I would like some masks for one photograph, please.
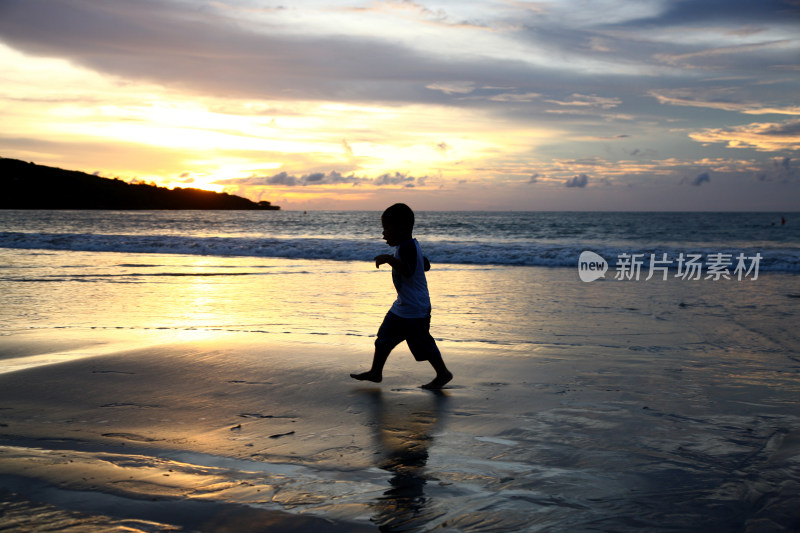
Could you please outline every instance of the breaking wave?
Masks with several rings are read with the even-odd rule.
[[[0,248],[136,253],[176,254],[212,256],[264,257],[315,260],[364,261],[386,251],[386,246],[374,239],[338,238],[296,238],[216,237],[136,235],[72,233],[46,233],[0,232]],[[576,267],[581,251],[590,250],[602,256],[613,267],[623,255],[640,254],[646,266],[652,254],[659,260],[665,257],[676,265],[680,254],[696,254],[706,258],[713,254],[729,254],[733,266],[741,253],[749,264],[756,255],[760,254],[759,271],[800,272],[800,248],[774,247],[764,249],[752,248],[682,248],[663,246],[637,248],[617,246],[599,246],[595,243],[508,242],[458,241],[435,240],[422,242],[426,254],[432,262],[442,264],[521,266]]]

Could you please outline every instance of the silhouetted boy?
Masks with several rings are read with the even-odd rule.
[[[435,341],[429,333],[431,306],[425,273],[431,266],[423,255],[418,242],[412,236],[414,221],[413,211],[406,204],[394,204],[385,210],[381,218],[384,239],[389,246],[395,247],[394,254],[384,254],[375,257],[376,268],[388,263],[392,268],[392,277],[398,296],[378,330],[372,366],[368,372],[350,375],[355,379],[381,383],[384,365],[392,349],[405,340],[416,361],[429,361],[436,372],[436,378],[421,387],[427,389],[440,389],[454,377],[445,365]]]

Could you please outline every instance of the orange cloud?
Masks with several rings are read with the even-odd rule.
[[[744,114],[756,115],[769,114],[800,115],[800,106],[794,105],[782,106],[750,101],[742,101],[733,94],[731,89],[722,89],[698,91],[694,89],[652,90],[647,94],[657,99],[662,104],[690,107],[696,107],[736,112]]]
[[[787,150],[800,150],[800,120],[793,120],[782,123],[755,123],[729,129],[717,128],[712,128],[688,134],[693,140],[703,143],[726,143],[729,148],[751,148],[764,152]]]

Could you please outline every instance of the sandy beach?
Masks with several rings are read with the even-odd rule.
[[[551,346],[532,354],[499,347],[491,353],[466,346],[448,352],[458,379],[438,395],[418,388],[430,371],[399,348],[381,386],[365,386],[346,377],[362,361],[353,354],[331,353],[336,337],[327,344],[265,339],[263,335],[218,334],[202,340],[120,350],[98,356],[97,345],[85,347],[87,357],[0,374],[0,439],[4,530],[25,531],[54,526],[67,531],[374,531],[379,527],[392,531],[788,531],[797,527],[800,501],[800,417],[797,410],[798,372],[759,359],[670,357],[654,362],[646,352]],[[19,356],[58,351],[56,340],[33,333],[2,338],[1,349]],[[80,354],[74,343],[64,343],[63,351]],[[752,378],[737,377],[736,370],[747,367]]]

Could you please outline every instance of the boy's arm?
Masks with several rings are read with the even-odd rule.
[[[383,264],[389,264],[394,269],[399,271],[404,276],[409,277],[413,272],[408,264],[389,254],[383,254],[375,257],[376,268],[379,268]]]
[[[396,258],[390,254],[381,254],[374,258],[376,264],[376,268],[379,268],[383,264],[389,264],[393,268],[400,268],[402,263]]]
[[[383,254],[375,257],[376,267],[378,268],[383,264],[390,264],[391,267],[405,277],[409,277],[413,274],[416,267],[416,248],[413,246],[401,246],[398,251],[399,258],[389,254]]]

